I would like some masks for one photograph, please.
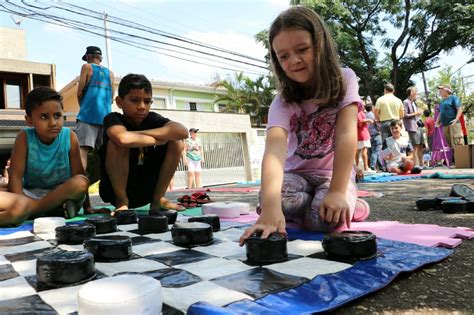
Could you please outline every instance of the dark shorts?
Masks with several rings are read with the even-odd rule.
[[[151,203],[154,191],[156,187],[160,169],[165,157],[168,146],[166,143],[165,145],[153,147],[147,147],[144,160],[143,165],[138,165],[138,157],[139,149],[135,148],[130,148],[129,167],[129,173],[126,191],[129,201],[129,208],[137,208]],[[101,198],[104,202],[108,202],[115,206],[116,202],[115,194],[105,167],[106,151],[105,144],[100,151],[101,159],[101,180],[99,186],[99,193]]]

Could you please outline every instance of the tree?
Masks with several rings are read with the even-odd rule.
[[[268,108],[273,99],[275,89],[272,83],[265,76],[261,76],[254,80],[240,72],[238,73],[234,73],[234,78],[227,80],[222,80],[215,85],[216,87],[224,87],[228,92],[224,95],[217,95],[215,99],[214,103],[222,103],[226,104],[226,111],[230,112],[245,113],[250,114],[253,126],[261,126],[266,120],[268,113]]]
[[[405,0],[291,0],[291,4],[300,4],[310,7],[323,17],[329,26],[337,44],[341,60],[343,64],[353,69],[361,80],[360,85],[360,94],[370,95],[372,99],[376,99],[376,94],[382,91],[384,82],[391,81],[397,88],[399,95],[405,96],[403,92],[411,83],[410,78],[415,74],[426,70],[435,64],[441,52],[448,52],[457,46],[473,50],[474,26],[474,5],[471,0],[421,0],[417,1]]]

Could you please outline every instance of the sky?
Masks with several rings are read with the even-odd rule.
[[[266,53],[265,47],[254,39],[255,34],[269,27],[274,18],[289,6],[287,0],[157,0],[153,1],[119,0],[74,1],[70,0],[62,2],[75,5],[102,13],[106,12],[109,16],[141,24],[150,30],[166,32],[208,45],[237,53],[230,54],[139,31],[133,31],[109,22],[109,28],[113,30],[131,32],[144,38],[136,38],[133,44],[146,50],[110,40],[110,59],[108,63],[104,37],[72,29],[0,12],[0,26],[18,28],[13,20],[21,21],[19,28],[26,30],[27,60],[31,61],[56,64],[57,86],[58,91],[77,76],[83,63],[81,59],[88,45],[101,46],[104,56],[103,64],[107,66],[110,61],[112,69],[116,76],[123,76],[129,73],[143,73],[150,79],[197,84],[209,84],[217,74],[221,78],[232,76],[234,71],[190,62],[182,59],[198,60],[194,57],[182,54],[182,48],[158,44],[156,41],[184,47],[187,54],[198,54],[190,49],[222,55],[232,59],[260,65]],[[474,73],[474,63],[464,65],[471,58],[468,52],[457,49],[448,56],[444,55],[438,64],[443,67],[449,65],[456,69],[462,67],[462,74]],[[62,10],[49,8],[54,2],[43,0],[34,2],[30,0],[25,2],[34,5],[46,14],[58,14],[103,28],[103,21],[91,19]],[[199,59],[200,62],[241,71],[252,77],[268,73],[265,69],[228,60],[220,61]],[[96,30],[89,26],[81,25],[86,29],[103,34],[104,30]],[[438,69],[427,72],[428,78],[435,75]],[[238,53],[255,59],[236,56]],[[413,78],[421,84],[421,77]],[[180,57],[180,60],[163,54]],[[11,2],[21,4],[20,0]],[[205,58],[215,59],[212,55]],[[145,40],[150,38],[156,42]],[[70,6],[69,9],[78,10]]]

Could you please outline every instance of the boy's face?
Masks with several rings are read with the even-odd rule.
[[[53,100],[49,100],[44,102],[39,106],[33,109],[30,116],[29,115],[25,116],[26,121],[29,126],[35,128],[36,133],[41,141],[46,144],[51,144],[56,138],[60,132],[64,124],[63,113],[60,102]]]
[[[394,138],[398,138],[400,135],[401,131],[401,127],[398,125],[394,125],[396,126],[390,127],[391,133]]]
[[[152,94],[147,92],[143,89],[131,89],[127,95],[123,98],[117,95],[116,102],[118,107],[122,109],[124,115],[128,122],[134,125],[139,125],[148,116],[152,102]]]

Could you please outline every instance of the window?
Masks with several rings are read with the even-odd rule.
[[[193,111],[197,111],[197,103],[195,102],[191,102],[189,103],[190,107],[190,110]]]
[[[151,109],[165,109],[166,107],[166,99],[162,97],[153,97],[153,102],[151,106]]]
[[[21,85],[19,84],[12,84],[7,81],[6,86],[6,96],[5,94],[6,103],[8,106],[8,108],[16,109],[20,109],[21,107]]]

